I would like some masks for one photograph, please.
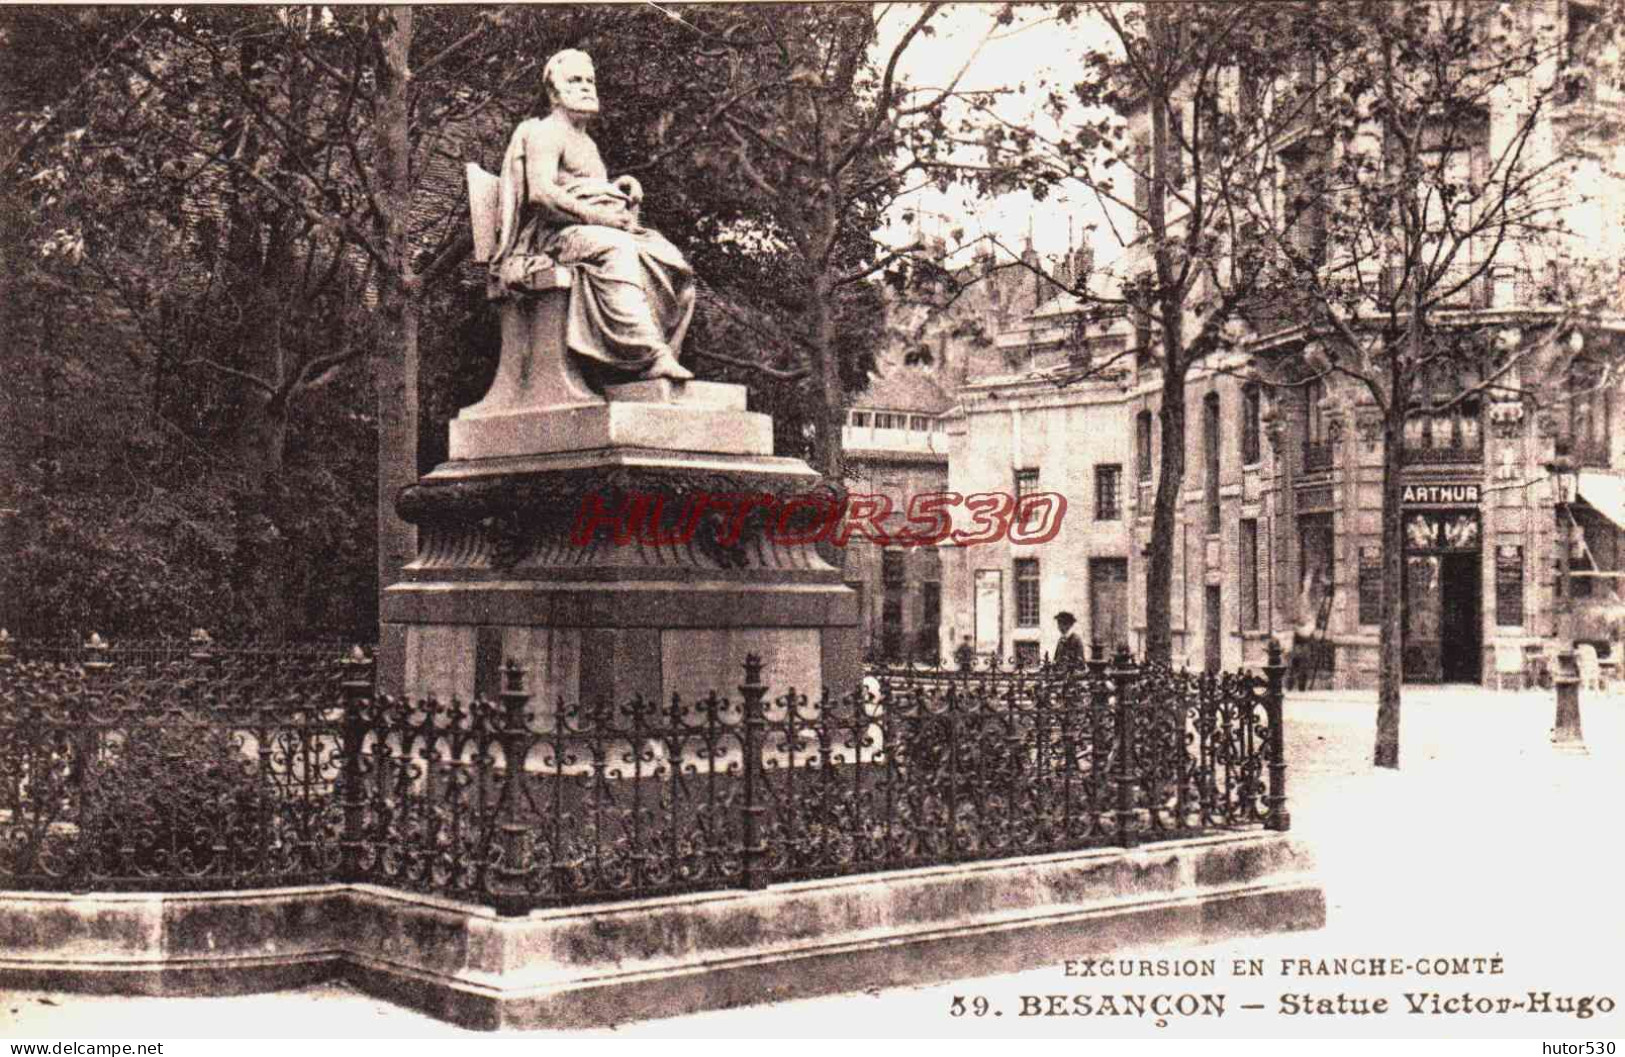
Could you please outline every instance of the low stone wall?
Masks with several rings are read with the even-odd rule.
[[[981,976],[1164,941],[1206,942],[1230,936],[1321,927],[1325,902],[1303,847],[1282,833],[1200,837],[1128,850],[1111,849],[800,882],[757,891],[722,891],[500,917],[491,910],[365,885],[326,885],[270,891],[188,894],[0,893],[0,985],[133,994],[216,994],[271,990],[342,976],[373,994],[469,1027],[582,1027],[840,991]]]

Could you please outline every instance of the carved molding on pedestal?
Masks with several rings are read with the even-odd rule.
[[[425,480],[402,491],[396,506],[403,519],[420,526],[420,552],[407,571],[437,577],[460,570],[515,570],[638,579],[640,570],[771,570],[777,572],[834,573],[811,543],[780,542],[811,535],[823,517],[841,509],[845,493],[806,476],[746,466],[733,470],[615,465],[482,475],[471,479]]]

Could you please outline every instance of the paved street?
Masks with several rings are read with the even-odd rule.
[[[1314,846],[1329,901],[1324,932],[1124,954],[1128,957],[1217,959],[1218,973],[1210,979],[1077,980],[1062,975],[1068,951],[1054,951],[1052,965],[1018,974],[939,986],[824,998],[622,1026],[614,1034],[636,1036],[1009,1035],[1087,1037],[1193,1037],[1227,1035],[1618,1037],[1625,1033],[1625,1015],[1405,1014],[1402,992],[1526,997],[1529,991],[1625,998],[1625,910],[1621,910],[1618,806],[1625,802],[1625,694],[1585,694],[1582,711],[1590,756],[1560,756],[1548,745],[1552,695],[1469,688],[1413,688],[1405,693],[1401,771],[1376,773],[1368,764],[1374,728],[1374,694],[1334,693],[1289,696],[1287,712],[1294,831]],[[250,1023],[256,1036],[439,1036],[458,1030],[334,985],[276,995],[213,999],[132,1000],[34,993],[0,995],[0,1012],[13,1036],[231,1036]],[[1171,1018],[1165,1027],[1137,1017],[1022,1017],[1022,996],[1106,992],[1222,992],[1228,997],[1224,1017]],[[1370,980],[1349,976],[1301,980],[1279,975],[1281,958],[1501,958],[1502,974]],[[1280,994],[1290,991],[1387,997],[1400,1012],[1359,1018],[1280,1014]],[[955,995],[987,997],[989,1016],[950,1016]],[[1267,977],[1241,980],[1230,972],[1234,958],[1265,958]]]

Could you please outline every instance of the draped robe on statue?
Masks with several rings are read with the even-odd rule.
[[[596,148],[586,136],[559,151],[558,186],[577,215],[568,215],[539,202],[528,182],[527,159],[530,137],[545,135],[541,119],[523,121],[511,139],[501,170],[501,231],[491,268],[503,294],[525,290],[530,273],[550,269],[554,262],[573,271],[575,278],[569,298],[566,343],[570,353],[628,372],[646,371],[666,349],[677,355],[695,307],[694,273],[679,251],[659,233],[639,226],[630,231],[598,223],[583,223],[581,218],[625,211],[635,216],[636,204],[610,182]]]

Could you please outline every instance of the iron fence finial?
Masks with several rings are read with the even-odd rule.
[[[502,670],[503,674],[504,694],[526,694],[525,683],[525,671],[515,658],[509,657],[504,663]]]
[[[763,664],[760,655],[753,653],[747,653],[743,666],[745,670],[745,683],[753,686],[761,685],[761,676]]]

